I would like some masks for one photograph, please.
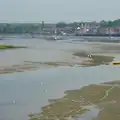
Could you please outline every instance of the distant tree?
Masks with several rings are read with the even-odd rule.
[[[67,24],[63,22],[60,22],[56,24],[56,28],[64,28],[68,25]]]
[[[103,24],[108,23],[104,20],[100,21],[100,24]]]
[[[43,30],[44,28],[44,21],[42,21],[41,29]]]
[[[32,24],[29,24],[25,23],[21,24],[23,23],[19,24],[21,23],[16,24],[12,23],[13,24],[6,24],[0,23],[0,33],[7,33],[5,34],[10,33],[31,33],[40,29],[40,24],[38,25],[30,23]]]
[[[107,23],[107,27],[113,27],[113,22],[112,21],[108,21]]]
[[[77,28],[78,25],[77,22],[75,22],[67,24],[67,26],[74,28],[73,29]]]
[[[104,21],[100,22],[101,27],[115,27],[120,26],[120,19],[112,21],[106,21],[102,22]]]
[[[120,26],[120,19],[113,21],[113,26]]]

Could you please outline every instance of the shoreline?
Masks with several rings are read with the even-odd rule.
[[[29,114],[30,120],[43,120],[48,119],[57,120],[55,119],[64,120],[68,120],[68,118],[72,118],[73,119],[77,117],[77,115],[79,119],[82,115],[86,116],[88,112],[92,111],[95,107],[99,111],[98,115],[94,114],[92,116],[92,120],[93,118],[101,120],[106,120],[106,116],[108,120],[116,120],[120,119],[120,116],[117,116],[116,118],[116,114],[120,115],[120,99],[118,95],[119,95],[120,89],[120,82],[116,81],[116,86],[114,80],[114,84],[107,82],[108,83],[97,84],[93,84],[86,86],[76,90],[71,90],[65,91],[65,96],[59,99],[48,100],[51,103],[43,107],[42,108],[40,113],[36,115],[37,114]],[[116,112],[111,113],[112,109],[117,110],[117,114]],[[118,105],[119,107],[119,108],[117,107]],[[114,106],[114,108],[112,107]]]

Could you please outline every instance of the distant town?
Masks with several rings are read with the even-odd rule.
[[[77,22],[69,23],[61,22],[54,24],[56,23],[46,23],[43,21],[40,23],[0,23],[0,34],[21,34],[26,33],[33,34],[50,35],[55,35],[53,34],[60,35],[65,35],[70,36],[68,35],[79,36],[109,36],[120,36],[120,19],[116,19],[118,20],[110,21],[105,21],[103,20],[99,22],[94,21],[90,22]]]

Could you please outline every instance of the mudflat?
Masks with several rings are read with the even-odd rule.
[[[65,92],[65,96],[64,97],[60,99],[50,100],[50,104],[43,107],[40,113],[41,114],[30,114],[29,116],[31,120],[53,120],[57,120],[55,119],[62,120],[67,120],[70,118],[74,119],[75,118],[78,116],[80,117],[80,115],[85,114],[86,114],[86,112],[91,110],[88,106],[95,106],[99,109],[99,113],[95,119],[94,116],[90,119],[101,120],[119,120],[120,118],[120,96],[119,98],[120,90],[120,84],[117,85],[119,86],[115,86],[115,85],[108,82],[107,85],[103,83],[103,84],[96,85],[94,84],[87,86],[84,87],[80,89],[74,90],[70,90]],[[116,81],[116,85],[118,82],[119,81]],[[114,82],[115,84],[115,81]]]
[[[80,45],[75,45],[74,44],[74,49],[72,48],[67,47],[63,49],[62,49],[61,45],[58,51],[56,48],[54,50],[50,50],[32,49],[25,49],[21,51],[23,52],[18,52],[18,54],[14,52],[10,51],[9,54],[10,58],[6,59],[6,61],[3,57],[1,60],[0,69],[0,74],[10,73],[17,72],[22,72],[30,70],[35,70],[43,68],[47,68],[63,66],[67,66],[74,67],[74,66],[79,67],[87,67],[100,65],[102,64],[109,65],[113,60],[119,53],[119,45],[114,43],[113,46],[110,42],[110,44],[92,43],[94,44],[88,43],[82,43],[80,44],[84,44],[90,47],[90,49],[84,49],[84,50],[79,48]],[[14,61],[16,54],[20,60],[21,59],[23,60],[19,63],[15,63],[11,64],[8,65],[3,63],[9,63],[9,61]],[[88,57],[88,55],[92,55],[92,57]],[[20,56],[17,55],[20,54]],[[7,47],[6,45],[5,47]],[[14,51],[16,51],[15,49]],[[15,61],[17,61],[16,59]],[[75,47],[76,46],[76,49]],[[31,58],[33,59],[30,59]],[[5,61],[7,62],[4,62]]]

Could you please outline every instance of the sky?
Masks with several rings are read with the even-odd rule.
[[[17,22],[15,23],[22,22],[35,22],[39,23],[39,22],[43,21],[51,23],[56,22],[69,22],[88,21],[99,21],[104,19],[105,20],[110,20],[119,19],[120,17],[120,9],[119,4],[120,6],[120,0],[0,0],[0,22],[4,22],[3,23],[7,22],[11,23]]]

